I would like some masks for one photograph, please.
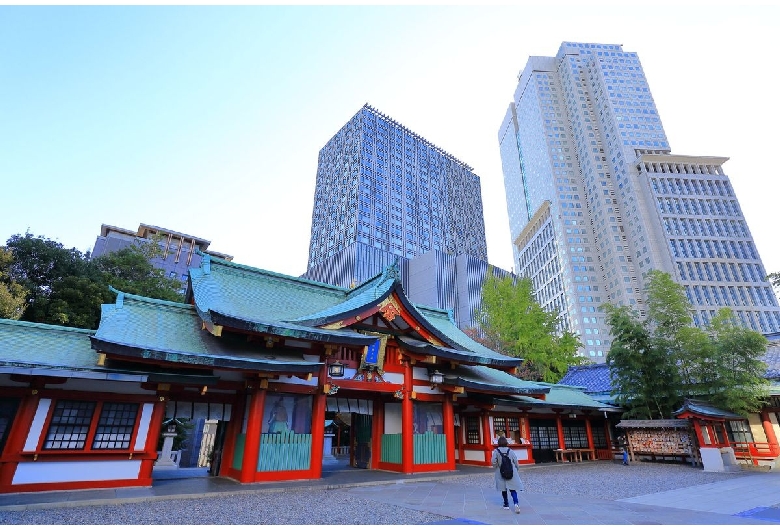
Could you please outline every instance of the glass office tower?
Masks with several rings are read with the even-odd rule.
[[[487,257],[480,180],[470,167],[366,104],[319,152],[308,265],[305,277],[345,287],[359,283],[380,272],[385,267],[397,262],[403,267],[408,259],[434,251],[450,255],[468,255],[486,261]]]
[[[764,333],[780,331],[780,308],[723,165],[725,157],[673,155],[637,54],[624,51],[621,45],[563,42],[555,57],[531,57],[519,75],[518,87],[498,132],[516,274],[532,277],[541,304],[562,314],[564,327],[580,334],[583,355],[602,362],[611,342],[600,304],[630,305],[644,312],[643,277],[651,269],[666,271],[683,286],[694,307],[694,324],[705,327],[720,307],[730,306],[745,326]]]

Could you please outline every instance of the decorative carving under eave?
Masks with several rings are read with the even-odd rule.
[[[378,305],[379,309],[382,316],[389,322],[398,316],[400,316],[402,311],[400,305],[394,296],[390,296]]]
[[[384,372],[380,369],[374,370],[368,369],[357,371],[351,380],[358,381],[363,381],[377,383],[383,383],[387,382],[383,379],[383,374]]]

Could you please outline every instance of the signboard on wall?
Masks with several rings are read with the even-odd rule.
[[[364,347],[364,351],[361,358],[360,370],[373,369],[382,371],[385,357],[386,345],[388,336],[389,335],[366,331],[365,334],[374,336],[377,338],[369,345]]]

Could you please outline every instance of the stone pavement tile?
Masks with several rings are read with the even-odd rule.
[[[156,496],[152,488],[118,488],[114,490],[115,494],[115,497],[119,499],[136,498],[150,498]]]
[[[76,490],[67,492],[66,496],[66,500],[69,501],[89,500],[96,499],[101,500],[108,499],[112,499],[116,498],[116,491],[113,489],[97,489],[93,490]]]

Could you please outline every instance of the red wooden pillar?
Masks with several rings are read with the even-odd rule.
[[[487,464],[491,463],[493,447],[492,440],[493,431],[490,427],[489,416],[489,412],[486,410],[481,410],[482,428],[484,435],[483,443],[484,451],[483,461]]]
[[[147,432],[147,438],[144,450],[145,454],[152,454],[156,455],[158,441],[168,402],[167,396],[158,396],[157,400],[154,405]],[[145,458],[142,462],[139,474],[139,478],[147,478],[151,479],[153,468],[156,458]]]
[[[611,438],[610,434],[609,423],[608,419],[605,418],[603,428],[604,428],[606,444],[607,449],[610,449],[612,446]]]
[[[35,389],[32,394],[24,396],[21,400],[16,414],[13,423],[10,428],[9,432],[0,462],[0,492],[5,492],[10,486],[17,467],[16,459],[23,449],[33,420],[39,404],[40,399]]]
[[[724,441],[724,447],[730,447],[730,443],[728,437],[728,433],[727,431],[725,422],[720,422],[719,425],[721,429],[722,433],[722,438]]]
[[[237,393],[231,406],[231,416],[225,434],[225,441],[224,441],[219,472],[219,476],[230,476],[230,470],[234,469],[233,464],[235,448],[240,430],[243,423],[243,417],[246,411],[245,410],[246,399],[244,394]]]
[[[595,449],[594,445],[592,429],[591,421],[589,416],[586,416],[585,419],[586,432],[588,443],[588,449]]]
[[[556,422],[558,435],[559,445],[559,449],[566,449],[563,430],[562,421],[561,417],[560,412],[556,412]]]
[[[257,471],[259,452],[260,435],[262,430],[262,422],[264,403],[266,393],[265,389],[260,389],[254,388],[251,393],[247,415],[247,422],[245,438],[244,451],[240,476],[240,482],[245,483],[254,482]]]
[[[446,457],[449,470],[455,470],[455,438],[454,415],[452,399],[452,394],[447,393],[444,397],[443,408],[443,424],[446,443],[446,449],[447,453]]]
[[[313,478],[320,478],[322,474],[323,455],[323,451],[325,431],[324,432],[326,402],[327,398],[326,394],[319,392],[314,395],[312,406],[312,423],[311,427],[312,437],[311,460],[310,465],[310,476]]]
[[[773,456],[777,456],[780,455],[780,447],[778,447],[778,441],[776,436],[774,430],[771,420],[767,411],[762,411],[760,415],[764,431],[765,431],[767,441],[769,444]]]
[[[704,443],[704,439],[702,435],[702,428],[703,428],[699,420],[694,418],[693,423],[698,442],[699,447],[703,447],[707,446]]]
[[[404,388],[402,404],[402,464],[401,468],[403,473],[412,473],[414,461],[414,437],[413,414],[413,403],[411,397],[413,389],[413,371],[411,363],[407,362],[404,366]]]

